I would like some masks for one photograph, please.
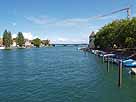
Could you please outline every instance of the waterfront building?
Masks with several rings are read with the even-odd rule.
[[[4,39],[0,38],[0,47],[4,46],[3,45],[3,40]]]
[[[50,46],[50,40],[46,39],[48,40],[42,40],[42,45],[45,46]]]
[[[95,47],[94,41],[95,39],[95,32],[92,32],[89,37],[89,46],[88,47],[92,49],[96,48]]]
[[[16,47],[17,46],[16,42],[16,38],[13,38],[13,42],[12,47]]]
[[[32,41],[28,39],[25,39],[25,46],[26,48],[30,48],[34,45],[31,44]]]

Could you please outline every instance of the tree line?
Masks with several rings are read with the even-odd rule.
[[[5,47],[6,48],[11,48],[11,46],[13,43],[12,35],[10,31],[5,30],[3,34],[3,44]],[[22,32],[18,32],[16,39],[15,37],[16,45],[17,46],[21,47],[25,46],[25,39]],[[34,46],[39,47],[40,47],[41,44],[46,45],[44,46],[50,45],[50,40],[42,40],[38,38],[36,38],[31,41],[31,42]]]
[[[94,43],[97,48],[104,49],[119,48],[135,48],[136,46],[136,18],[133,18],[129,19],[123,19],[112,21],[111,23],[107,24],[103,27],[96,33]]]

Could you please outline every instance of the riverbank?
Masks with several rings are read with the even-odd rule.
[[[82,50],[90,52],[98,56],[103,58],[103,61],[108,63],[109,62],[113,64],[117,64],[119,66],[121,62],[124,68],[128,68],[130,69],[129,74],[131,70],[131,74],[132,73],[136,75],[136,69],[135,71],[136,67],[136,49],[127,49],[129,48],[123,49],[119,49],[105,50],[97,50],[86,48],[82,49]]]
[[[109,49],[103,50],[97,49],[83,48],[81,50],[90,52],[95,51],[97,52],[95,53],[99,53],[98,54],[102,52],[104,52],[105,54],[108,53],[106,54],[110,53],[115,54],[119,57],[122,58],[131,58],[135,60],[136,60],[136,48],[131,48],[117,49]]]
[[[55,46],[45,46],[37,47],[33,46],[29,47],[23,47],[25,46],[21,47],[17,47],[13,46],[15,47],[7,47],[9,48],[4,47],[0,47],[0,50],[8,50],[17,49],[21,49],[34,48],[46,48],[49,47],[47,48],[53,47]]]

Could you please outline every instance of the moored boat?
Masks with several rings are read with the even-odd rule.
[[[5,49],[5,47],[0,47],[0,49]]]

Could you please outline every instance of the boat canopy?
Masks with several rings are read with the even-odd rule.
[[[105,54],[104,57],[111,57],[115,56],[115,54]]]
[[[124,59],[123,64],[135,62],[134,61],[133,59],[127,59],[129,60],[125,60]]]
[[[124,66],[129,67],[136,67],[136,61],[132,59],[127,59],[129,60],[124,60],[123,63]]]

